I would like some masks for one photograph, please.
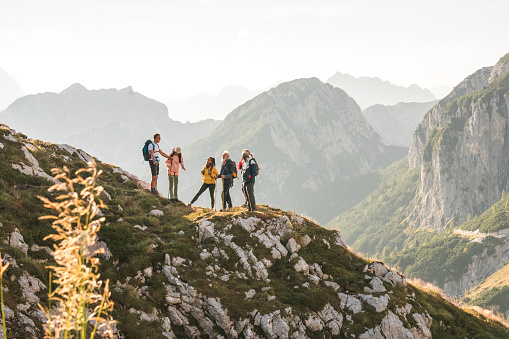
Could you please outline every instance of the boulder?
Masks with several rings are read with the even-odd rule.
[[[286,248],[290,254],[296,253],[301,247],[302,246],[295,241],[295,239],[291,238],[290,238],[286,246]]]
[[[29,246],[24,242],[24,238],[23,237],[18,229],[19,228],[15,228],[14,232],[11,233],[9,242],[10,246],[16,248],[20,250],[24,253],[27,254],[27,253]]]

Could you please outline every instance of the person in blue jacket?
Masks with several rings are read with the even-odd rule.
[[[252,157],[252,155],[248,152],[243,152],[243,185],[244,194],[247,198],[248,208],[249,211],[255,211],[256,207],[254,192],[255,177],[257,173],[256,164]]]

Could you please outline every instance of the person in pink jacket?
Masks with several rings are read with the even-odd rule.
[[[184,160],[181,151],[181,147],[176,147],[170,154],[165,162],[168,169],[169,189],[170,201],[177,202],[179,201],[178,196],[178,175],[181,166],[183,170],[187,170],[184,166]]]

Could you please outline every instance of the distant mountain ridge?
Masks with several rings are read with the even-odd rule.
[[[392,84],[388,81],[384,81],[378,78],[368,77],[361,77],[357,78],[347,74],[338,72],[325,81],[334,86],[342,89],[357,102],[362,109],[378,104],[387,105],[395,105],[401,102],[428,102],[436,100],[435,96],[429,90],[421,88],[417,85],[413,84],[408,87],[405,87]]]
[[[423,103],[401,103],[391,106],[386,106],[378,104],[364,109],[363,113],[367,121],[382,138],[384,144],[408,147],[412,144],[413,133],[427,111],[435,105],[438,101]]]
[[[366,121],[356,102],[342,90],[321,82],[315,78],[288,81],[259,95],[230,113],[212,135],[193,144],[184,150],[188,166],[201,169],[207,156],[215,156],[218,164],[223,150],[228,150],[235,161],[239,161],[241,149],[248,148],[254,153],[261,169],[256,186],[256,195],[260,202],[268,203],[286,208],[295,208],[323,221],[333,216],[341,204],[347,204],[356,200],[351,196],[348,200],[347,187],[352,187],[352,179],[371,183],[377,181],[375,177],[360,179],[382,168],[404,155],[406,149],[386,147]],[[182,196],[188,199],[196,192],[200,183],[199,171],[182,175],[182,182],[185,187]],[[362,189],[358,188],[352,195],[359,194]]]
[[[12,102],[21,97],[25,94],[23,90],[12,77],[7,74],[1,67],[0,69],[0,111],[8,107]]]
[[[103,161],[118,164],[146,180],[149,176],[148,165],[142,164],[141,149],[145,140],[151,139],[154,133],[162,133],[161,148],[168,152],[174,147],[179,146],[183,147],[211,133],[220,122],[212,120],[186,124],[169,119],[166,105],[135,92],[131,87],[118,90],[114,89],[88,90],[80,84],[75,84],[59,93],[44,93],[26,96],[17,100],[0,114],[0,122],[9,124],[12,128],[25,131],[35,137],[53,142],[73,144],[89,152],[93,152]]]

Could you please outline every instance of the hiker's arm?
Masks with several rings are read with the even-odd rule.
[[[167,158],[169,158],[169,155],[164,153],[160,148],[159,150],[160,154]]]
[[[151,159],[154,163],[157,162],[154,155],[154,151],[153,150],[149,150],[151,158]]]
[[[186,168],[184,166],[184,160],[182,155],[181,157],[181,166],[184,171],[186,171]]]

